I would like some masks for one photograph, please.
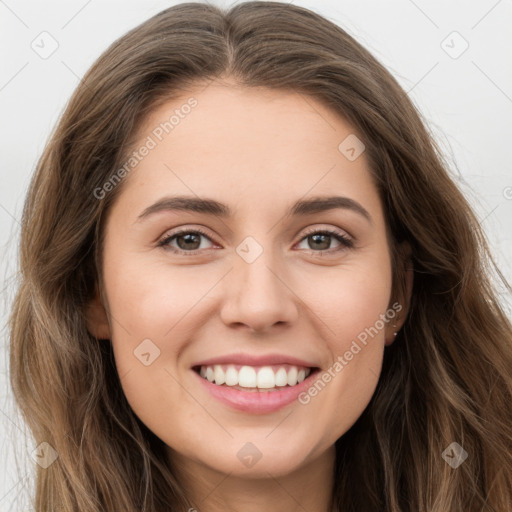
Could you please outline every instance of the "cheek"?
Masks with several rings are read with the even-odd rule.
[[[112,340],[116,365],[124,392],[132,408],[146,418],[162,417],[169,412],[169,404],[164,401],[163,396],[174,397],[173,413],[195,409],[188,396],[177,382],[182,376],[178,364],[190,338],[205,319],[210,318],[213,313],[204,309],[210,304],[207,295],[218,280],[217,272],[209,271],[198,272],[197,268],[159,264],[148,265],[145,259],[137,255],[125,256],[121,258],[111,257],[105,264],[105,285],[107,289],[111,316]]]
[[[315,312],[329,329],[331,343],[339,352],[343,352],[348,343],[366,329],[372,327],[388,307],[391,296],[391,273],[390,262],[385,254],[378,258],[369,258],[365,261],[359,260],[335,270],[326,279],[316,280],[317,285],[309,294],[309,301]]]
[[[304,402],[311,401],[316,413],[328,423],[332,420],[339,425],[347,423],[346,428],[356,419],[370,400],[378,380],[383,356],[386,321],[382,320],[386,315],[391,297],[391,265],[387,252],[383,251],[380,255],[354,260],[354,262],[336,270],[324,284],[323,293],[316,287],[315,296],[310,295],[310,302],[313,306],[313,313],[323,321],[316,325],[322,328],[322,336],[326,342],[330,358],[328,366],[320,376],[321,380],[311,394],[305,397]],[[317,394],[323,396],[320,400],[316,399]],[[328,405],[326,409],[318,405]]]
[[[360,416],[370,401],[378,382],[382,363],[384,348],[385,327],[394,315],[390,315],[389,306],[391,286],[391,270],[389,260],[384,256],[380,261],[375,260],[374,265],[347,268],[337,273],[337,278],[330,281],[329,292],[320,299],[320,294],[314,311],[323,321],[324,326],[323,335],[327,343],[331,359],[328,367],[323,369],[318,378],[299,399],[308,415],[317,418],[316,425],[323,430],[322,443],[328,446],[349,429]]]
[[[167,338],[192,308],[196,304],[202,299],[218,278],[214,272],[203,272],[198,277],[198,271],[192,267],[181,266],[173,268],[168,265],[154,264],[150,265],[142,258],[136,256],[118,263],[115,267],[111,266],[111,271],[106,282],[112,315],[124,332],[120,333],[124,338],[127,332],[136,334],[136,336],[153,337],[160,340]]]
[[[177,370],[177,364],[187,342],[190,326],[188,317],[193,317],[193,308],[212,285],[204,281],[194,284],[187,273],[178,269],[150,268],[135,256],[132,260],[119,261],[115,267],[110,267],[111,272],[106,283],[111,310],[112,341],[116,366],[124,393],[132,409],[142,421],[153,430],[165,423],[165,432],[172,437],[179,431],[179,425],[170,419],[178,417],[193,422],[197,407],[180,383],[182,376]]]

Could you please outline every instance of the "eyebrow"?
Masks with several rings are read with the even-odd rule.
[[[190,196],[169,196],[160,199],[156,202],[145,209],[137,218],[137,223],[156,213],[164,211],[171,211],[175,210],[209,214],[225,218],[233,216],[233,212],[229,206],[213,199]],[[320,196],[304,200],[300,200],[293,204],[286,213],[285,216],[304,216],[331,210],[336,209],[344,209],[352,211],[364,217],[368,222],[372,223],[372,218],[368,211],[359,203],[351,198],[340,196],[332,196],[324,197]]]

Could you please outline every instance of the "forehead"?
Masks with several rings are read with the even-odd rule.
[[[213,155],[230,148],[230,153],[224,153],[223,158],[228,161],[241,154],[257,155],[260,161],[272,158],[278,151],[289,156],[304,153],[301,148],[308,151],[338,153],[338,145],[346,136],[354,133],[354,129],[341,116],[314,98],[303,93],[258,87],[245,87],[229,83],[212,82],[189,90],[154,109],[139,129],[138,140],[150,135],[159,146],[163,143],[168,146],[172,145],[192,148],[201,155]]]
[[[363,153],[355,159],[349,159],[343,151],[346,145],[343,141],[364,139],[343,117],[314,98],[299,92],[241,86],[231,83],[210,82],[187,90],[155,108],[140,126],[133,149],[137,151],[146,145],[148,149],[128,177],[128,194],[136,185],[137,194],[154,197],[169,192],[208,197],[215,195],[221,200],[252,201],[254,207],[270,206],[303,196],[339,193],[368,201],[378,201],[376,190]]]

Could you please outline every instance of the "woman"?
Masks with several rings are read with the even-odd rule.
[[[339,511],[512,511],[512,328],[497,299],[489,277],[493,261],[476,218],[449,176],[439,151],[409,99],[390,74],[365,49],[340,28],[306,8],[274,2],[246,2],[225,11],[207,4],[187,3],[163,11],[117,40],[89,70],[74,94],[40,160],[25,205],[21,243],[21,280],[11,319],[11,380],[15,397],[40,448],[35,501],[36,511],[292,510]]]

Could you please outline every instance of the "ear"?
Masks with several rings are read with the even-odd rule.
[[[85,309],[85,313],[87,328],[91,335],[98,339],[109,339],[111,338],[109,322],[108,321],[108,317],[100,296],[97,283],[95,284],[95,294],[94,298],[90,300]]]
[[[392,344],[405,321],[409,311],[412,294],[413,284],[413,268],[411,255],[412,250],[408,242],[402,242],[399,246],[397,251],[399,256],[397,262],[399,274],[399,282],[397,286],[398,289],[388,308],[396,313],[394,318],[390,318],[385,330],[385,345],[388,346]]]

